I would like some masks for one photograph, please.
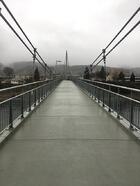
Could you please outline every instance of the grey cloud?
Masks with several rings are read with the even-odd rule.
[[[54,64],[56,59],[63,59],[65,54],[65,50],[68,49],[71,64],[90,64],[93,60],[113,37],[133,12],[139,5],[137,0],[132,1],[128,0],[120,0],[116,1],[108,0],[106,2],[103,0],[96,1],[92,1],[88,0],[82,4],[82,9],[80,9],[80,3],[77,12],[75,10],[70,13],[70,11],[66,12],[65,9],[69,7],[63,7],[61,3],[58,7],[62,7],[52,19],[53,14],[55,14],[54,10],[50,10],[50,13],[48,14],[47,10],[49,10],[49,1],[40,0],[46,9],[42,14],[40,7],[36,7],[40,4],[32,1],[23,1],[7,0],[7,3],[13,11],[19,21],[27,34],[33,43],[38,49],[43,57],[47,60],[49,64]],[[128,37],[128,39],[121,44],[119,48],[118,48],[112,53],[108,59],[108,65],[117,66],[122,66],[122,60],[124,65],[129,63],[131,67],[132,65],[139,66],[139,62],[140,58],[139,53],[140,42],[139,37],[139,27]],[[1,42],[0,45],[1,53],[0,57],[0,61],[10,62],[15,61],[31,60],[32,56],[30,56],[26,50],[18,40],[13,35],[10,30],[5,32],[5,28],[4,23],[0,22],[1,23],[0,38]],[[136,16],[136,18],[131,26],[140,18]],[[88,3],[95,6],[89,7]],[[64,6],[68,5],[64,2]],[[28,2],[28,8],[26,4]],[[59,17],[59,11],[61,14]],[[53,7],[51,3],[51,8]],[[57,7],[54,8],[57,10]]]

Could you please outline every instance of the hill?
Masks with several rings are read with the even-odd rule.
[[[9,65],[11,67],[14,69],[16,75],[31,75],[33,72],[33,62],[31,61],[26,61],[28,62],[22,61],[18,62],[16,62]],[[136,68],[121,68],[111,67],[107,67],[107,71],[109,72],[116,71],[118,72],[123,71],[125,75],[126,76],[130,76],[130,75],[132,72],[136,75],[134,76],[140,76],[140,67]],[[70,70],[73,75],[78,75],[82,76],[84,73],[85,67],[88,65],[76,65],[74,66],[70,66]],[[55,66],[51,66],[51,68],[54,72],[63,74],[65,69],[65,66],[63,65],[59,65]],[[44,73],[44,70],[40,64],[36,63],[35,62],[35,66],[37,66],[41,75],[42,74]],[[3,74],[2,70],[3,72],[4,65],[0,63],[0,75],[4,75]],[[101,66],[99,66],[95,69],[97,70],[100,70]]]

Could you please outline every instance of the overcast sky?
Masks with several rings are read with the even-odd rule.
[[[32,42],[38,50],[42,57],[46,60],[49,65],[54,65],[56,60],[60,60],[64,61],[65,51],[68,50],[69,60],[70,65],[84,64],[89,65],[97,56],[101,51],[110,41],[114,36],[140,5],[140,0],[66,0],[5,0],[5,2],[12,12]],[[119,47],[115,49],[107,59],[107,65],[111,66],[132,67],[140,67],[140,25],[133,32]],[[0,17],[0,62],[7,64],[16,61],[31,61],[32,57],[10,30]],[[122,34],[118,39],[124,35],[140,18],[140,12],[138,14],[130,25]],[[0,2],[0,7],[2,8],[2,12],[11,23],[16,27],[4,9]]]

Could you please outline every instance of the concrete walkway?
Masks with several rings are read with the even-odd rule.
[[[96,104],[85,95],[70,81],[63,81],[56,90],[27,120],[11,138],[8,142],[1,147],[0,152],[0,186],[140,186],[140,146],[133,137],[129,136],[118,123]]]

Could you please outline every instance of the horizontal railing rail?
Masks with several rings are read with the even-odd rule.
[[[113,92],[110,90],[105,89],[101,87],[91,84],[81,80],[82,79],[73,79],[74,82],[90,96],[96,100],[100,103],[101,103],[103,107],[107,107],[109,112],[113,112],[117,113],[117,118],[119,118],[120,120],[121,117],[128,121],[130,128],[134,128],[140,129],[140,101],[136,100],[120,94],[118,93]]]
[[[81,80],[91,84],[105,89],[110,90],[113,92],[121,94],[127,96],[125,97],[129,97],[140,101],[140,89],[132,88],[124,86],[112,84],[113,83],[108,83],[96,81],[93,81],[85,79],[81,79]]]
[[[93,81],[85,79],[80,79],[87,82],[88,83],[93,83],[94,84],[95,83],[97,85],[101,84],[99,85],[105,85],[109,87],[115,87],[119,89],[120,87],[120,89],[124,89],[132,91],[140,92],[140,89],[132,88],[124,86],[112,84],[110,83],[106,83],[98,81]]]
[[[44,81],[39,81],[31,83],[20,85],[12,87],[1,89],[0,90],[0,102],[4,101],[2,100],[7,100],[8,98],[13,97],[17,95],[25,92],[40,86],[45,84],[53,80],[46,80]]]
[[[18,119],[23,119],[27,113],[29,113],[39,104],[54,90],[59,83],[60,83],[61,79],[55,79],[33,89],[20,94],[16,96],[4,101],[0,103],[0,133],[1,133],[6,129],[12,129],[15,121]]]

